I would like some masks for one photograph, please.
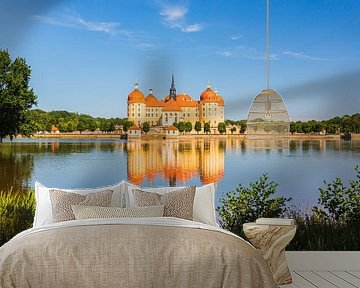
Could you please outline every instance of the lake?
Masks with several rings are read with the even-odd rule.
[[[79,140],[17,140],[12,143],[6,142],[0,144],[0,191],[11,186],[18,188],[26,186],[31,187],[38,181],[49,187],[67,188],[94,187],[109,185],[126,179],[143,187],[199,185],[215,182],[217,186],[217,200],[225,192],[235,189],[239,183],[247,185],[251,181],[255,181],[264,173],[268,173],[270,180],[279,183],[276,194],[294,198],[291,203],[305,209],[308,205],[316,204],[319,193],[318,187],[322,185],[324,180],[331,181],[337,176],[345,180],[355,179],[355,166],[360,164],[360,141],[328,140],[292,140],[285,143],[273,143],[255,142],[233,138],[217,138],[213,139],[188,139],[153,141],[129,141],[117,140],[113,141]]]

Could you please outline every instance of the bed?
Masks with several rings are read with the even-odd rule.
[[[19,234],[0,248],[0,288],[15,287],[145,287],[228,287],[271,288],[276,286],[269,268],[260,253],[255,248],[239,237],[214,225],[172,217],[140,217],[136,218],[117,218],[81,219],[38,225]]]

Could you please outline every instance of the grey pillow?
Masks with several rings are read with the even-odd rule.
[[[164,206],[157,206],[141,207],[131,208],[109,207],[88,206],[80,205],[71,205],[74,214],[76,219],[86,219],[109,218],[128,218],[151,217],[163,217]]]
[[[189,220],[193,220],[193,206],[196,189],[194,185],[193,187],[188,187],[161,195],[161,194],[149,192],[137,189],[133,189],[132,192],[134,196],[136,202],[139,207],[164,205],[164,217],[173,217],[185,219]]]
[[[84,195],[53,189],[49,191],[52,208],[52,214],[54,222],[60,222],[64,221],[75,220],[75,216],[72,210],[71,205],[76,205],[99,206],[110,206],[112,198],[113,190],[106,190],[99,192],[89,193]]]

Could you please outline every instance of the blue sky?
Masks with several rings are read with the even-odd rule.
[[[168,94],[172,72],[174,73],[177,92],[186,92],[197,100],[209,80],[212,86],[218,88],[225,101],[225,118],[245,119],[252,100],[265,86],[266,0],[248,0],[226,1],[217,0],[201,1],[124,0],[56,1],[0,0],[0,49],[8,49],[13,57],[20,56],[25,58],[32,68],[31,84],[38,96],[38,107],[45,110],[65,110],[107,117],[126,117],[126,99],[135,82],[139,82],[141,89],[146,95],[150,86],[160,99]],[[325,119],[335,116],[360,112],[360,16],[360,0],[271,0],[271,86],[283,96],[292,120]]]

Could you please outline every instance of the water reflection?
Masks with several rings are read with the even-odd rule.
[[[335,177],[352,178],[355,166],[359,164],[360,148],[360,141],[306,140],[292,140],[286,143],[266,141],[262,138],[252,141],[231,137],[227,138],[200,139],[181,139],[154,141],[53,141],[20,141],[0,144],[0,190],[13,186],[17,189],[28,186],[33,186],[36,179],[50,187],[92,187],[109,185],[125,179],[143,186],[167,186],[200,185],[216,181],[219,193],[232,190],[240,183],[245,184],[255,180],[263,173],[269,173],[270,178],[280,184],[278,192],[282,195],[290,196],[299,203],[316,202],[319,187],[323,180],[331,181]]]
[[[197,176],[200,176],[200,181],[204,184],[217,182],[223,178],[224,174],[225,151],[226,143],[226,139],[219,139],[207,140],[193,139],[188,141],[170,140],[159,142],[145,143],[141,141],[129,141],[126,145],[126,149],[128,156],[127,162],[128,178],[131,182],[138,185],[142,183],[146,180],[151,184],[157,176],[167,180],[170,186],[176,186],[177,181],[184,183]]]
[[[16,190],[21,190],[24,188],[29,186],[29,180],[30,180],[34,165],[34,159],[32,155],[22,154],[18,146],[7,143],[3,143],[3,144],[0,150],[0,190],[8,190],[11,186]]]
[[[268,137],[270,138],[256,139],[248,139],[246,142],[246,147],[256,149],[277,149],[280,151],[283,149],[289,149],[290,145],[290,141],[288,137],[280,138],[272,138]]]

